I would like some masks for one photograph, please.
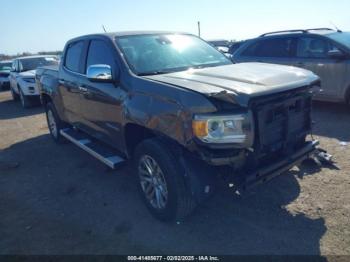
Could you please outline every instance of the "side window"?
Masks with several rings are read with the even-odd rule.
[[[109,65],[112,69],[115,65],[114,58],[112,51],[111,51],[109,46],[104,41],[100,40],[92,40],[90,44],[87,58],[87,62],[86,71],[89,66],[98,64],[102,64]]]
[[[17,65],[16,67],[17,61],[18,60],[14,60],[12,63],[12,70],[17,71]]]
[[[16,67],[16,72],[20,72],[21,71],[20,64],[20,60],[16,60],[15,69]]]
[[[65,67],[74,72],[82,73],[81,70],[80,62],[82,53],[83,52],[84,42],[82,41],[77,41],[79,42],[72,43],[68,46],[65,57]]]
[[[290,57],[294,55],[295,46],[296,40],[293,38],[276,38],[274,39],[269,39],[261,40],[250,46],[245,50],[242,54],[246,56],[268,57],[272,57],[283,58]]]
[[[259,42],[254,42],[256,43],[253,43],[249,45],[246,48],[242,53],[242,56],[255,56],[255,52],[257,45],[258,47]]]
[[[18,60],[17,63],[17,67],[20,72],[24,71],[23,70],[23,66],[21,60]]]
[[[330,42],[325,39],[314,37],[301,37],[298,42],[297,55],[298,57],[305,58],[327,58],[328,56],[328,51],[333,50],[337,50],[337,48],[330,43]]]

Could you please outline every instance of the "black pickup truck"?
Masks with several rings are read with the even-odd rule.
[[[68,139],[112,168],[130,159],[139,183],[140,192],[148,208],[155,217],[162,220],[172,220],[184,217],[213,192],[219,175],[228,176],[235,189],[240,191],[280,174],[309,157],[315,150],[317,141],[306,141],[311,129],[311,88],[320,84],[318,77],[309,71],[292,67],[258,63],[234,64],[208,43],[191,34],[167,32],[123,32],[82,36],[69,41],[65,47],[63,57],[59,68],[42,68],[37,70],[36,80],[41,92],[41,101],[45,105],[49,129],[53,139],[57,142]]]

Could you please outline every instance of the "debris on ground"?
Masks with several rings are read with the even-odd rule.
[[[322,166],[322,164],[332,164],[333,162],[332,158],[334,157],[326,151],[322,149],[318,148],[313,155],[312,158],[315,162],[317,165]]]

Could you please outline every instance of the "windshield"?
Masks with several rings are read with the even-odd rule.
[[[139,75],[148,75],[173,72],[186,70],[190,68],[198,68],[230,64],[233,63],[221,53],[201,39],[191,35],[171,34],[162,34],[160,35],[137,35],[120,37],[116,38],[117,43],[124,55],[130,67]]]
[[[350,33],[348,32],[345,32],[341,33],[336,33],[327,35],[327,36],[335,41],[340,43],[341,44],[342,44],[347,47],[350,48]]]
[[[22,66],[22,70],[20,71],[25,71],[34,70],[39,67],[43,66],[58,65],[58,61],[56,57],[35,57],[37,58],[33,58],[21,59],[20,61]]]
[[[1,63],[0,61],[0,71],[7,71],[11,70],[12,64],[11,62],[7,63],[8,62],[4,63],[6,62]]]

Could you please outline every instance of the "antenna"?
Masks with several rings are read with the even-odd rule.
[[[329,21],[331,25],[335,28],[337,32],[341,33],[342,31],[331,21]]]
[[[102,25],[102,27],[105,33],[107,33],[107,32],[104,25]]]
[[[201,30],[200,21],[197,22],[198,30],[198,36],[201,37]]]

